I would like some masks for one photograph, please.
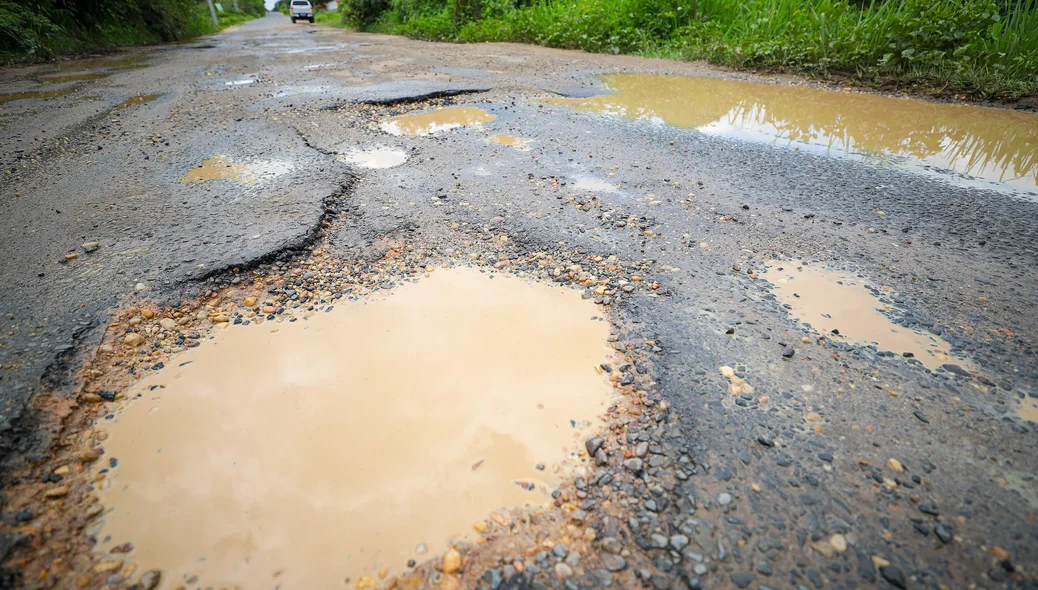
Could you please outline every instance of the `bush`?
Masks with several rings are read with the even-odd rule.
[[[375,23],[378,19],[380,15],[390,7],[390,0],[342,0],[339,5],[339,11],[342,18],[342,22],[348,25],[360,28],[366,27]]]

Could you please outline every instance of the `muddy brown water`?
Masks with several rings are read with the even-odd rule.
[[[1008,110],[928,102],[866,94],[711,78],[641,74],[615,74],[601,77],[615,94],[583,99],[547,99],[547,102],[586,111],[660,123],[714,134],[845,155],[921,169],[927,166],[966,174],[1038,194],[1038,115]],[[904,162],[892,161],[891,157],[908,159]]]
[[[479,108],[471,107],[447,107],[424,113],[402,115],[393,117],[385,121],[381,126],[384,131],[393,135],[427,135],[464,126],[471,126],[494,121],[496,117]]]
[[[850,275],[794,261],[769,261],[767,279],[774,285],[773,292],[781,302],[790,306],[792,315],[828,338],[866,344],[874,344],[881,350],[894,352],[900,355],[910,353],[925,366],[933,370],[948,362],[965,365],[964,361],[950,356],[950,344],[936,335],[922,333],[896,324],[878,310],[886,308],[864,285],[864,281]]]
[[[1030,397],[1026,397],[1021,400],[1017,410],[1017,416],[1022,419],[1038,423],[1038,399]]]
[[[529,144],[530,140],[526,138],[523,138],[508,134],[497,134],[489,138],[490,142],[518,149],[523,149]]]
[[[77,91],[78,89],[74,87],[60,90],[48,91],[31,91],[14,93],[0,94],[0,104],[22,99],[45,98],[57,97],[67,95]]]
[[[609,360],[609,325],[578,292],[466,268],[439,269],[413,283],[295,321],[229,327],[135,386],[117,417],[100,425],[108,430],[105,455],[119,462],[101,481],[99,495],[106,512],[94,531],[102,554],[129,541],[136,549],[126,558],[142,569],[161,568],[164,588],[171,588],[196,575],[201,586],[312,588],[352,587],[361,576],[403,570],[409,558],[421,561],[447,549],[449,539],[469,532],[495,510],[548,504],[550,485],[582,460],[575,453],[613,399],[613,387],[596,366]]]
[[[227,180],[244,183],[249,182],[253,179],[248,167],[225,156],[218,155],[203,161],[201,165],[188,171],[181,179],[182,184],[198,184],[218,180]]]
[[[116,108],[126,108],[132,106],[140,105],[149,103],[163,96],[161,93],[155,93],[153,94],[148,94],[136,95],[118,104]]]

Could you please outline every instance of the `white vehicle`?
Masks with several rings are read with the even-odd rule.
[[[308,0],[292,0],[290,7],[290,16],[293,23],[295,23],[299,20],[309,20],[310,23],[314,23],[314,9]]]

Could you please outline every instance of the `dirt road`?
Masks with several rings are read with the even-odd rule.
[[[330,303],[347,289],[321,271],[333,259],[371,271],[359,280],[378,286],[384,262],[398,255],[413,269],[471,264],[575,288],[613,322],[614,379],[632,405],[605,418],[602,441],[587,440],[588,464],[563,483],[547,518],[570,542],[546,532],[530,533],[531,544],[503,549],[503,539],[463,545],[464,567],[418,561],[413,580],[442,587],[849,588],[1038,588],[1038,366],[1034,344],[1038,329],[1038,200],[1025,184],[1023,192],[941,171],[932,159],[914,166],[698,130],[622,111],[608,116],[545,99],[608,94],[600,75],[620,72],[749,78],[694,64],[503,45],[445,45],[311,26],[272,15],[204,40],[134,51],[60,71],[46,65],[0,71],[3,93],[50,93],[0,98],[0,313],[0,430],[8,491],[3,507],[4,587],[131,587],[141,576],[90,553],[88,480],[54,468],[78,449],[72,440],[106,415],[105,371],[130,379],[157,371],[175,349],[205,340],[205,330],[229,319],[198,315],[199,326],[143,353],[124,354],[119,346],[139,345],[127,306],[173,309],[269,277],[270,321],[301,298]],[[420,122],[392,117],[444,106],[469,106],[467,124],[422,136]],[[856,297],[874,298],[874,316],[857,306],[840,318],[833,310]]]

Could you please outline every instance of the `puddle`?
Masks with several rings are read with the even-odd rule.
[[[115,108],[126,108],[132,106],[140,105],[149,103],[163,96],[160,92],[155,94],[150,94],[136,95],[118,104]]]
[[[127,392],[131,400],[108,426],[105,456],[118,460],[99,491],[106,515],[94,530],[101,553],[128,542],[136,548],[130,558],[140,569],[160,568],[167,588],[198,575],[191,587],[337,588],[384,569],[399,573],[410,558],[421,561],[447,549],[448,538],[464,533],[502,507],[548,504],[552,465],[561,465],[584,437],[611,400],[613,387],[594,367],[609,358],[607,322],[592,319],[597,309],[575,291],[527,283],[510,275],[491,276],[469,268],[446,269],[363,302],[348,303],[301,321],[230,327]]]
[[[218,155],[203,161],[201,165],[186,172],[181,179],[182,184],[200,184],[212,181],[226,180],[243,184],[254,183],[262,179],[279,176],[291,170],[292,166],[288,162],[268,161],[254,161],[242,162],[223,155]]]
[[[61,62],[55,64],[58,69],[63,70],[71,70],[101,68],[116,68],[136,65],[145,61],[146,57],[139,56],[119,59],[109,59],[103,58],[76,60]]]
[[[426,113],[410,114],[393,117],[384,122],[381,127],[384,131],[393,135],[428,135],[458,127],[476,125],[493,121],[497,118],[481,109],[473,107],[448,107]]]
[[[382,169],[394,167],[406,163],[407,155],[405,151],[399,148],[379,147],[359,148],[349,150],[338,155],[341,160],[363,168],[376,169]]]
[[[519,149],[523,149],[530,143],[529,139],[506,134],[498,134],[489,138],[490,142],[507,146]]]
[[[68,88],[68,89],[49,91],[33,91],[13,93],[4,94],[0,94],[0,104],[22,99],[43,98],[49,98],[67,95],[77,91],[77,88]]]
[[[581,176],[575,178],[573,185],[576,189],[590,192],[609,193],[615,193],[619,191],[617,186],[608,182],[593,177]]]
[[[1020,400],[1016,413],[1019,418],[1037,423],[1038,423],[1038,399],[1028,396]]]
[[[707,133],[755,141],[786,145],[816,152],[884,162],[907,159],[896,164],[926,172],[925,166],[962,173],[1038,194],[1038,115],[1008,110],[936,103],[855,93],[845,93],[808,88],[706,78],[637,74],[616,74],[601,77],[616,94],[584,99],[546,99],[551,103],[582,110],[700,130]]]
[[[108,77],[109,74],[78,74],[76,75],[42,77],[38,78],[39,83],[50,84],[65,83],[79,81],[89,81],[102,79]]]
[[[240,80],[236,80],[223,83],[228,86],[234,86],[249,85],[255,83],[255,80],[251,79],[244,79]]]
[[[946,363],[966,364],[949,355],[950,345],[938,336],[920,333],[896,324],[877,309],[886,307],[864,285],[864,281],[849,275],[829,271],[813,266],[802,266],[796,261],[769,261],[767,278],[774,286],[772,291],[782,303],[793,307],[789,312],[803,323],[810,324],[813,329],[831,339],[875,345],[881,350],[899,354],[910,353],[925,366],[933,370]]]

